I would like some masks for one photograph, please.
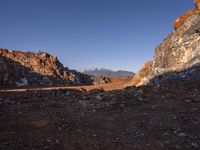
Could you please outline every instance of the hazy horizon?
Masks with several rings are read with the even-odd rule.
[[[50,0],[45,0],[41,1],[37,0],[32,1],[20,0],[0,0],[0,8],[1,26],[0,31],[1,35],[0,40],[0,47],[3,48],[15,50],[26,50],[36,52],[40,50],[44,50],[52,55],[56,55],[63,64],[65,66],[71,69],[90,68],[104,68],[114,70],[124,70],[137,72],[144,62],[153,58],[154,48],[160,44],[163,38],[167,36],[169,32],[173,31],[173,23],[175,18],[188,10],[193,8],[193,1],[191,0],[186,1],[174,0],[168,0],[165,4],[162,0],[146,1],[146,2],[138,0],[104,0],[100,1],[94,0],[87,0],[83,1],[79,0],[60,0],[56,1]]]

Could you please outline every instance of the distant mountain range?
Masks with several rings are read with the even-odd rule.
[[[80,69],[76,71],[83,73],[84,74],[95,76],[99,76],[110,77],[131,77],[135,75],[136,74],[130,71],[126,71],[122,70],[114,71],[109,69],[101,68],[94,68],[92,69]]]

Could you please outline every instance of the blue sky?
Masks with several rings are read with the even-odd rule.
[[[0,47],[9,49],[29,51],[33,51],[44,50],[58,57],[64,65],[72,69],[101,67],[116,70],[125,70],[138,71],[144,62],[153,58],[154,50],[155,47],[160,44],[164,37],[173,30],[173,22],[175,18],[188,10],[193,8],[193,0],[151,0],[78,0],[0,0]]]

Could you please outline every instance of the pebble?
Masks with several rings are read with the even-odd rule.
[[[191,143],[192,147],[197,148],[199,148],[199,145],[196,143],[192,143],[192,145]]]
[[[196,99],[192,100],[195,102],[200,102],[200,98],[198,98]]]
[[[137,98],[141,101],[143,101],[143,98],[139,97]]]
[[[97,94],[96,99],[101,101],[103,99],[99,94],[98,96]]]
[[[193,124],[198,125],[200,123],[200,119],[196,118],[198,119],[194,119],[192,122]]]
[[[191,103],[192,101],[188,99],[184,101],[187,103]]]
[[[64,94],[68,96],[69,94],[70,96],[70,91],[68,91]]]
[[[117,143],[119,143],[119,139],[120,140],[118,136],[117,138],[115,138],[114,142]]]
[[[178,136],[181,137],[186,137],[188,135],[185,133],[179,133]]]
[[[50,138],[48,138],[45,140],[49,143],[51,143],[52,142]]]
[[[59,144],[59,140],[57,139],[55,140],[57,144]]]

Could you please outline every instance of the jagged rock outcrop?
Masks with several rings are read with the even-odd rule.
[[[88,85],[89,82],[91,85],[91,81],[92,81],[92,85],[98,85],[112,82],[110,78],[109,77],[97,76],[87,75],[74,70],[70,70],[70,72],[71,72],[76,76],[80,83],[82,83],[84,85]]]
[[[200,12],[200,0],[194,0],[195,6],[195,8],[191,10],[190,10],[179,17],[175,20],[174,25],[174,29],[177,29],[182,26],[189,17]]]
[[[200,0],[194,0],[195,5],[195,9],[199,11],[200,11]]]
[[[0,49],[0,86],[33,86],[50,85],[54,86],[61,85],[91,85],[97,82],[98,81],[91,76],[88,76],[78,73],[73,72],[67,68],[64,67],[56,57],[49,54],[41,51],[37,53],[27,52],[15,51],[11,51],[4,49]],[[101,82],[102,80],[104,80],[102,77]],[[100,79],[99,82],[100,84]],[[106,79],[105,82],[107,81]]]
[[[146,84],[152,79],[162,74],[165,74],[169,72],[177,72],[185,70],[190,68],[191,67],[200,63],[200,14],[198,14],[200,13],[194,14],[188,18],[187,19],[178,29],[168,35],[159,46],[155,49],[155,53],[154,58],[151,64],[144,68],[133,78],[132,83],[134,85],[138,86]]]
[[[142,83],[146,82],[147,78],[145,77],[151,73],[151,69],[152,67],[153,61],[149,61],[145,63],[142,68],[133,79],[132,82],[133,85],[140,85]]]
[[[177,29],[181,27],[189,17],[193,15],[198,13],[200,11],[193,9],[195,10],[190,10],[179,17],[175,20],[174,25],[174,29]]]
[[[49,55],[48,53],[42,52],[35,53],[27,52],[15,51],[11,51],[3,49],[0,49],[1,63],[2,66],[5,66],[0,68],[1,76],[3,79],[0,83],[2,84],[6,84],[11,85],[9,84],[24,85],[50,85],[54,84],[73,85],[79,84],[79,82],[76,78],[74,74],[70,73],[69,69],[64,68],[62,64],[58,61],[57,57]],[[5,68],[6,66],[6,69],[2,69]]]

